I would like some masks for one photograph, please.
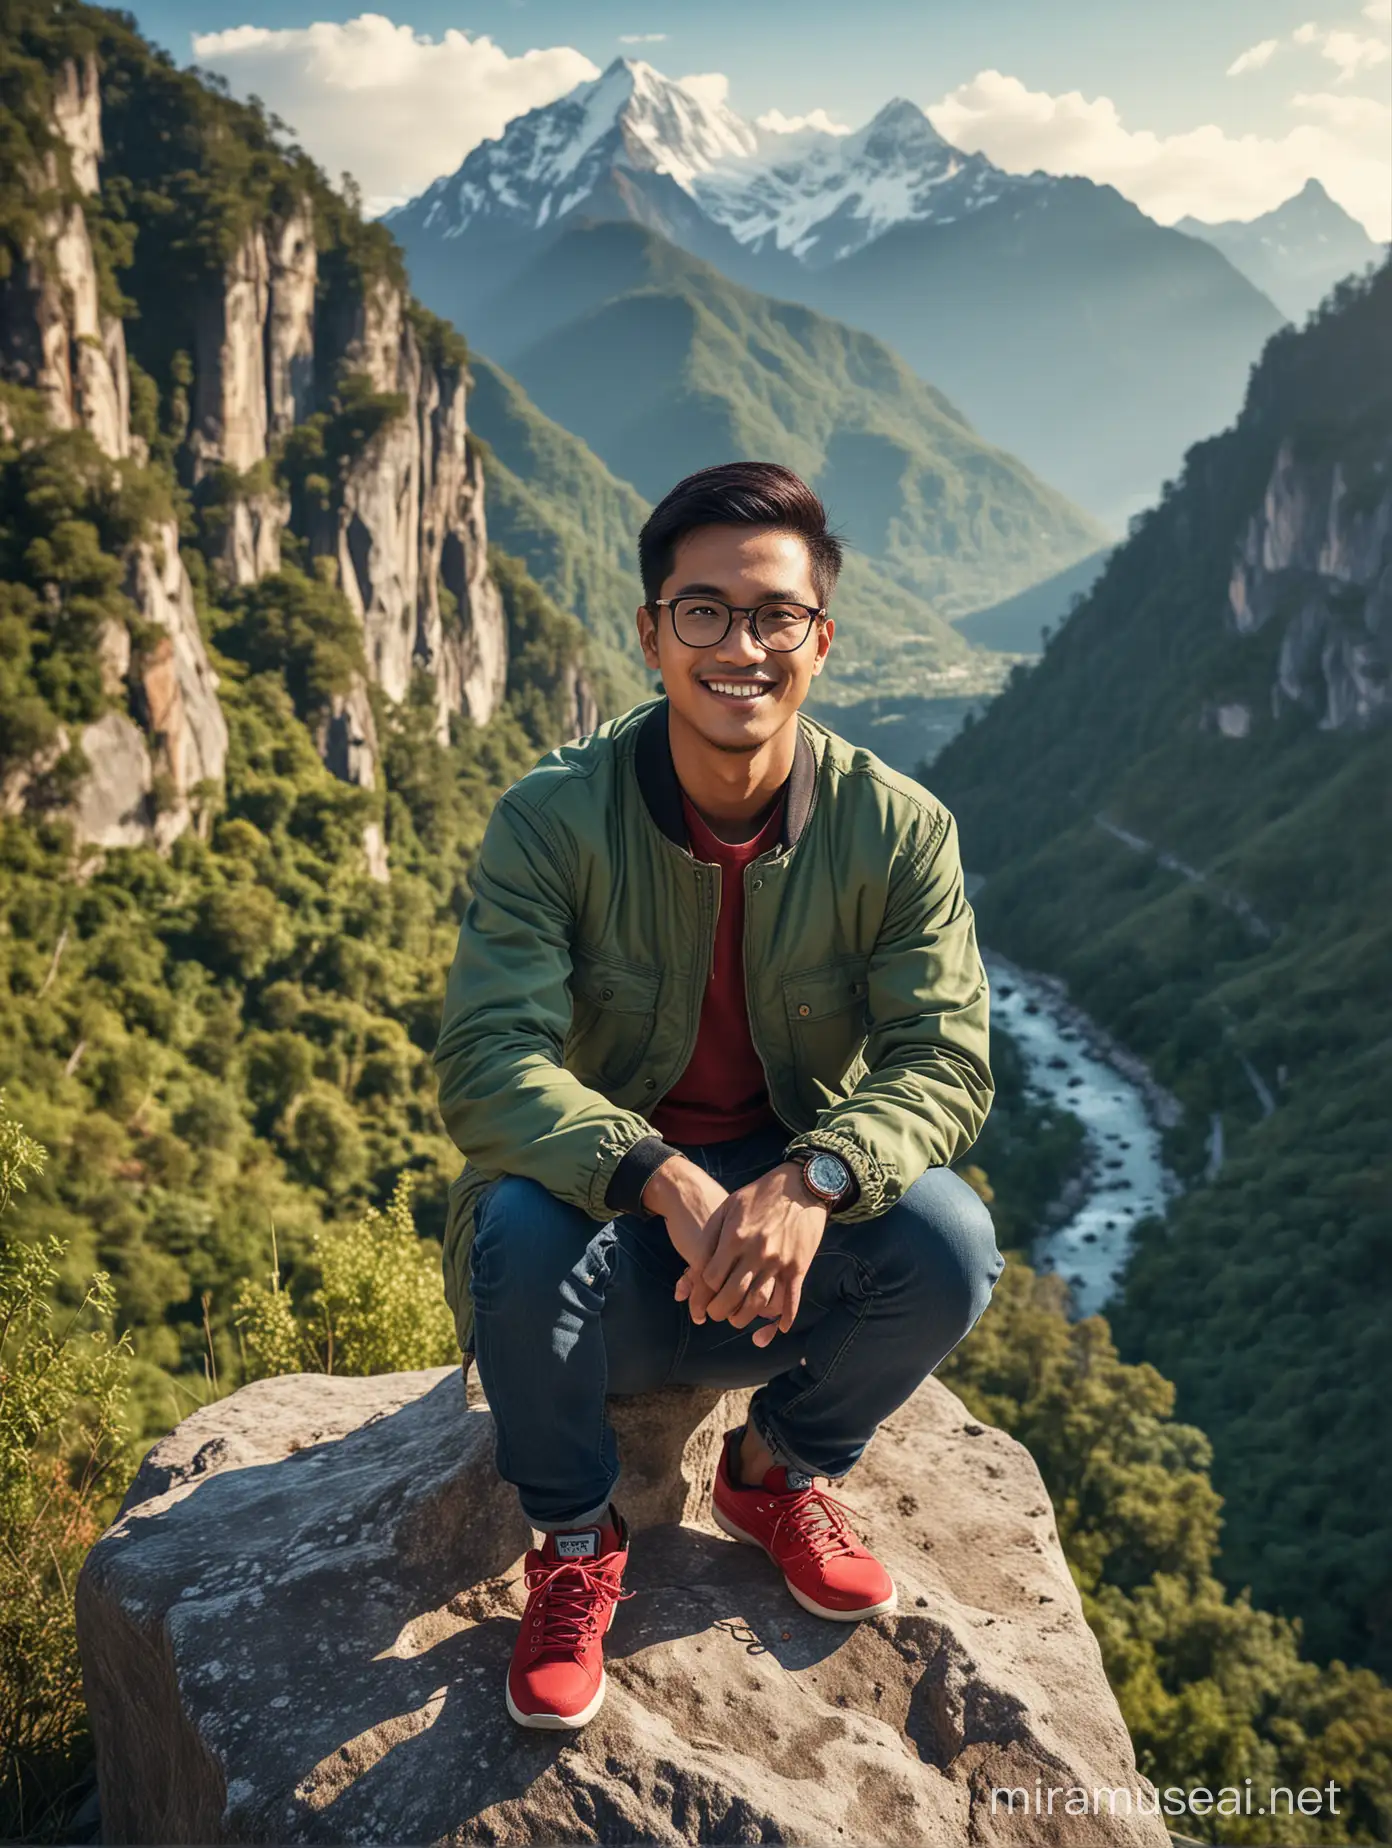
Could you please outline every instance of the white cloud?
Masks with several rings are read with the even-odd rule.
[[[1266,39],[1252,46],[1240,54],[1227,69],[1227,76],[1239,76],[1251,70],[1263,68],[1267,64],[1278,47],[1279,40],[1273,39]]]
[[[1349,82],[1364,71],[1373,69],[1388,61],[1392,51],[1386,38],[1375,37],[1341,28],[1326,29],[1308,20],[1292,32],[1292,42],[1302,46],[1317,45],[1321,56],[1338,67],[1337,82]],[[1364,16],[1376,23],[1384,24],[1392,22],[1392,0],[1369,0],[1363,9]]]
[[[1168,136],[1126,126],[1111,98],[1031,91],[1017,78],[986,69],[926,110],[938,131],[964,151],[981,151],[1007,171],[1079,174],[1113,186],[1163,224],[1190,213],[1207,221],[1251,217],[1281,204],[1314,175],[1334,198],[1383,240],[1392,232],[1392,177],[1386,152],[1392,109],[1374,99],[1330,96],[1324,105],[1307,96],[1298,105],[1312,120],[1301,121],[1281,135],[1232,135],[1212,123]],[[1360,107],[1341,113],[1333,104],[1355,103]]]
[[[804,114],[790,117],[775,108],[755,118],[757,128],[773,134],[790,135],[809,129],[836,136],[852,133],[850,125],[836,121],[821,107]]]
[[[727,103],[730,85],[728,76],[719,72],[689,74],[674,80],[678,85],[711,109],[718,109]]]
[[[1348,81],[1362,71],[1373,68],[1387,61],[1389,57],[1389,45],[1384,41],[1343,30],[1335,30],[1327,33],[1321,46],[1321,55],[1339,67],[1338,81]]]
[[[1317,93],[1297,93],[1291,100],[1292,106],[1320,119],[1334,127],[1365,135],[1371,145],[1376,145],[1379,138],[1385,136],[1392,114],[1388,106],[1373,98],[1340,93],[1321,92]]]
[[[488,38],[450,29],[436,40],[378,14],[366,13],[341,23],[320,22],[300,29],[275,29],[246,25],[193,37],[193,53],[199,64],[224,74],[238,94],[257,93],[274,112],[290,123],[301,144],[335,178],[345,169],[359,180],[369,212],[385,210],[456,167],[474,145],[499,133],[510,118],[552,100],[599,72],[577,49],[561,46],[510,56]]]
[[[652,44],[665,42],[669,35],[664,32],[623,34],[619,35],[618,42],[624,45]]]

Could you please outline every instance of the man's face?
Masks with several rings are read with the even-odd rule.
[[[641,607],[636,615],[646,664],[660,673],[671,706],[711,747],[738,752],[752,751],[774,736],[803,704],[814,676],[820,672],[835,631],[830,617],[814,623],[799,649],[781,652],[764,648],[753,637],[747,617],[736,617],[723,641],[704,647],[690,647],[674,633],[670,608],[653,613]],[[783,601],[818,607],[807,546],[801,536],[766,527],[712,525],[690,531],[677,545],[672,572],[660,588],[659,597],[712,596],[738,609]],[[759,687],[756,696],[719,691],[731,685]]]

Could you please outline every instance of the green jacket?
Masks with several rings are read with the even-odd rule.
[[[497,801],[476,861],[435,1053],[444,1123],[468,1161],[451,1188],[443,1254],[445,1290],[465,1350],[472,1344],[468,1270],[474,1200],[500,1174],[525,1175],[598,1221],[642,1209],[641,1190],[669,1151],[643,1113],[679,1079],[692,1053],[713,956],[721,869],[691,857],[668,740],[666,698],[658,696],[549,753]],[[751,1032],[791,1154],[813,1145],[835,1151],[853,1172],[860,1192],[836,1219],[867,1220],[887,1210],[929,1166],[952,1163],[978,1136],[994,1091],[988,1063],[988,988],[964,891],[954,819],[923,787],[803,714],[784,802],[784,839],[745,868],[744,970]]]

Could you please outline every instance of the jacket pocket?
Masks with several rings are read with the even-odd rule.
[[[802,1087],[812,1086],[819,1105],[824,1091],[840,1092],[844,1078],[861,1053],[868,1033],[868,957],[852,955],[783,978],[784,1000],[797,1077]]]
[[[578,944],[572,949],[572,1017],[563,1052],[565,1066],[584,1082],[602,1090],[618,1089],[638,1071],[653,1036],[660,979],[658,972]]]

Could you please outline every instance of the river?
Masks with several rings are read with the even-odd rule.
[[[1161,1156],[1161,1129],[1178,1116],[1176,1101],[1155,1084],[1141,1064],[1068,1000],[1061,982],[1019,968],[995,953],[983,952],[991,984],[993,1024],[1008,1032],[1020,1049],[1032,1086],[1081,1120],[1088,1142],[1080,1199],[1072,1205],[1068,1219],[1037,1242],[1031,1258],[1037,1269],[1057,1271],[1070,1282],[1076,1314],[1085,1315],[1103,1309],[1126,1265],[1134,1226],[1143,1218],[1162,1212],[1179,1188]]]

